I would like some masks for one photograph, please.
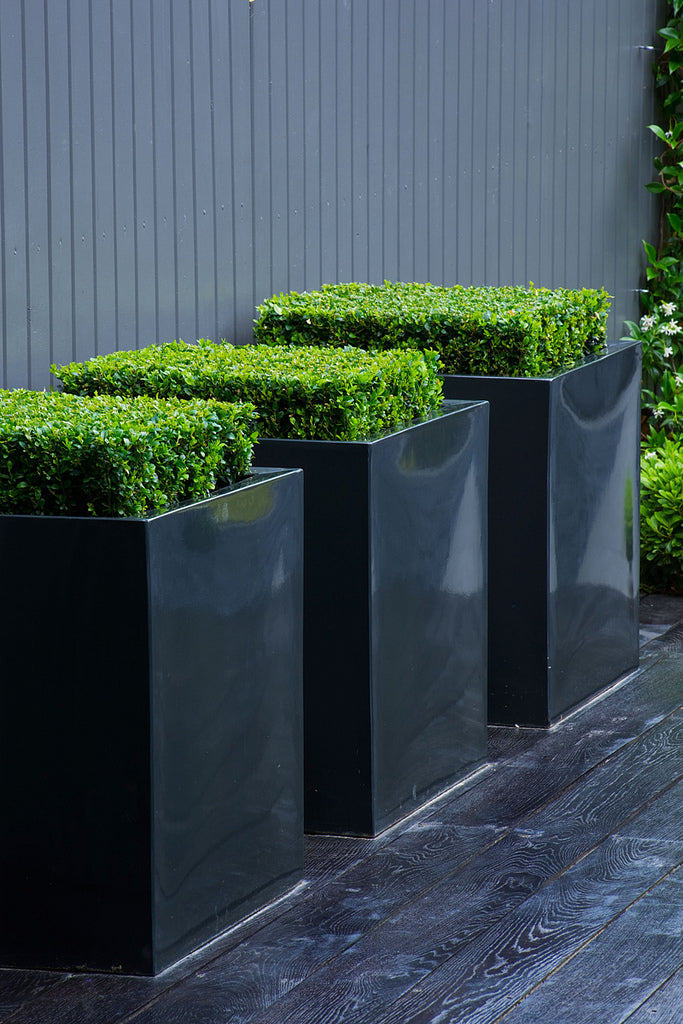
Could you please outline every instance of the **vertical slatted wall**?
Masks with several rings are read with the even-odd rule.
[[[615,296],[611,334],[618,338],[624,316],[635,317],[643,267],[641,239],[656,236],[656,207],[642,185],[651,177],[652,139],[645,126],[654,118],[649,47],[664,16],[659,0],[280,0],[3,0],[0,4],[0,313],[2,386],[46,386],[49,364],[178,337],[249,340],[255,303],[276,291],[317,287],[322,281],[408,279],[448,283],[535,283],[556,286],[606,285]]]

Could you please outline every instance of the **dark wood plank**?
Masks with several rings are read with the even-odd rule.
[[[683,1017],[683,968],[681,968],[664,984],[636,1011],[629,1017],[624,1019],[620,1024],[680,1024]]]
[[[491,730],[491,766],[374,841],[309,836],[306,846],[306,883],[294,896],[266,910],[155,979],[0,971],[0,1019],[22,1024],[100,1024],[138,1020],[144,1022],[280,1021],[345,1019],[383,1021],[393,999],[397,1004],[445,972],[515,914],[523,915],[547,894],[551,912],[558,885],[605,846],[604,835],[619,828],[620,838],[605,841],[636,851],[658,836],[671,846],[670,804],[678,807],[673,820],[683,822],[680,793],[669,788],[680,769],[680,719],[670,713],[683,702],[683,629],[677,628],[647,643],[637,677],[551,731]],[[659,989],[665,1009],[667,984],[676,992],[674,978]]]
[[[677,640],[673,652],[660,658],[625,687],[549,731],[504,729],[494,730],[493,745],[498,757],[491,786],[492,792],[491,815],[500,824],[506,822],[512,825],[531,810],[554,797],[591,768],[632,742],[683,703],[683,657]],[[458,805],[463,814],[471,814],[473,799],[458,800]]]
[[[512,833],[455,876],[378,927],[264,1013],[253,1019],[262,1024],[275,1024],[280,1019],[296,1024],[324,1019],[323,1012],[335,1020],[371,1021],[379,1006],[388,1005],[445,962],[464,954],[469,944],[539,891],[544,884],[586,854],[586,833],[554,836],[551,828],[544,834]],[[669,790],[663,797],[671,814],[679,811],[683,800],[683,783],[675,791]],[[654,815],[650,804],[644,817],[654,816],[652,824],[645,820],[637,831],[646,834],[659,832],[659,812]],[[674,841],[663,845],[681,850],[682,822]]]
[[[50,1024],[102,1024],[122,1020],[157,998],[229,951],[248,942],[251,937],[283,915],[308,887],[305,882],[287,894],[159,975],[154,978],[121,975],[20,971],[0,973],[0,991],[4,996],[3,975],[17,975],[24,979],[25,994],[15,999],[16,1007],[11,1018],[12,1024],[40,1024],[44,1021]],[[54,982],[51,987],[30,992],[30,983],[33,978],[41,979],[47,976]],[[0,1015],[0,1021],[5,1022],[5,1016]]]
[[[204,1024],[227,1020],[233,1022],[250,1020],[255,1014],[272,1005],[277,1007],[287,991],[336,958],[405,903],[416,899],[428,888],[438,883],[448,871],[454,872],[487,842],[494,842],[497,837],[494,829],[459,829],[459,841],[454,844],[452,832],[435,827],[428,836],[413,834],[400,845],[394,844],[377,852],[373,858],[356,866],[320,890],[309,894],[280,927],[271,926],[244,946],[225,956],[156,1002],[135,1019],[142,1024],[167,1020],[174,1015],[180,1020],[200,1004]]]
[[[22,971],[10,969],[0,969],[0,1020],[4,1021],[26,1002],[34,999],[48,990],[56,991],[67,979],[69,975],[43,971]]]
[[[155,979],[76,976],[70,978],[61,1004],[54,1008],[51,998],[33,1000],[17,1018],[17,1024],[26,1024],[34,1019],[48,1019],[54,1024],[82,1024],[93,1007],[107,996],[106,1009],[112,1022],[145,1005],[150,1000],[160,1000],[149,1011],[149,1019],[164,1019],[163,1015],[186,991],[189,1003],[205,1006],[206,1022],[211,1020],[209,1004],[217,1000],[240,1009],[247,1019],[252,1013],[280,997],[287,988],[357,940],[364,932],[373,927],[378,913],[386,915],[431,884],[497,838],[496,829],[461,829],[460,842],[454,846],[451,834],[442,835],[440,829],[435,829],[428,844],[422,835],[406,838],[401,849],[383,848],[319,888],[305,889],[278,918],[269,917],[260,929],[241,930],[237,930],[205,948],[204,953],[212,952],[211,963],[197,963],[200,953]],[[71,1005],[86,1016],[69,1016]],[[188,984],[191,966],[195,984]],[[148,1020],[146,1012],[139,1019]]]
[[[462,955],[454,957],[396,1002],[382,1018],[382,1024],[430,1024],[437,1020],[442,1024],[493,1024],[508,1007],[518,1001],[576,952],[647,889],[656,884],[682,862],[680,844],[625,839],[611,836],[595,852],[523,903],[519,908],[468,946]]]
[[[654,624],[641,625],[639,631],[639,643],[641,647],[645,646],[648,642],[661,636],[670,628],[671,624],[662,625]]]
[[[455,947],[495,924],[515,906],[600,843],[611,830],[630,818],[634,811],[670,785],[672,756],[679,756],[679,773],[683,772],[683,745],[674,741],[683,726],[683,717],[672,716],[612,759],[559,801],[529,819],[524,830],[499,839],[491,832],[489,853],[466,859],[464,847],[468,839],[474,851],[484,835],[461,824],[438,824],[432,820],[417,824],[374,857],[307,899],[304,923],[291,916],[268,969],[264,962],[252,976],[253,1001],[250,1006],[241,993],[236,1021],[248,1021],[260,1010],[259,1020],[275,1020],[283,1013],[295,1021],[300,1003],[316,1003],[340,982],[339,1003],[351,999],[352,1012],[357,1015],[361,1006],[355,989],[359,974],[370,1001],[389,1001],[424,974],[454,954]],[[201,985],[191,980],[137,1019],[145,1024],[162,1021],[168,1010],[200,1001],[207,988],[223,994],[216,1019],[238,1000],[231,987],[235,974],[235,958],[223,957],[209,972],[202,972]],[[332,951],[329,936],[309,951],[306,961],[293,959],[287,945],[310,934],[311,922],[324,923],[328,933],[345,934],[349,940],[345,948]],[[333,961],[322,980],[283,1000],[283,994],[265,980],[269,970],[277,979],[284,963],[292,980],[294,967],[300,972],[294,988],[323,967],[328,958]],[[650,770],[637,787],[633,784],[634,767],[646,759]],[[464,916],[457,940],[447,930],[459,914]],[[675,792],[668,790],[668,800],[681,807],[683,785]],[[266,987],[273,999],[271,1010],[263,1000]],[[396,978],[395,965],[411,963]],[[256,955],[260,947],[253,940],[249,947]],[[416,943],[426,953],[415,958]],[[392,979],[386,984],[388,962]],[[249,983],[240,973],[240,986]],[[343,952],[343,966],[339,963],[338,952]],[[373,938],[359,943],[363,935]]]
[[[683,598],[659,594],[661,595],[641,595],[639,603],[639,616],[641,628],[645,626],[654,625],[668,627],[672,624],[683,620]]]
[[[683,770],[683,746],[680,735],[683,724],[683,710],[678,710],[629,742],[619,745],[615,752],[599,761],[589,772],[581,770],[587,762],[584,743],[585,732],[570,733],[567,741],[579,747],[579,766],[565,771],[562,762],[570,759],[558,751],[555,759],[556,741],[553,736],[539,742],[540,753],[532,760],[525,756],[519,765],[500,765],[487,786],[463,795],[462,799],[440,810],[441,817],[452,824],[501,826],[509,825],[517,827],[533,815],[546,812],[554,818],[557,828],[563,819],[576,832],[581,826],[591,829],[598,823],[612,822],[616,825],[676,779]],[[595,742],[603,746],[602,735]],[[643,764],[647,764],[648,770],[642,771]],[[435,813],[426,820],[434,821]]]
[[[336,877],[395,841],[404,832],[411,828],[412,824],[430,814],[438,814],[438,809],[449,804],[488,780],[492,772],[493,765],[484,764],[415,811],[372,839],[329,835],[306,835],[304,844],[305,860],[305,876],[310,885],[316,885]]]
[[[566,1024],[621,1024],[666,983],[683,962],[683,872],[679,871],[660,883],[633,904],[607,928],[601,932],[560,970],[553,974],[501,1019],[501,1024],[544,1024],[554,1019]],[[678,1005],[677,1024],[680,1024],[683,1007],[683,1000]],[[660,1019],[652,1014],[646,1019],[656,1022]],[[679,998],[683,993],[679,987]]]
[[[536,892],[546,879],[556,874],[584,848],[570,844],[524,837],[513,834],[448,882],[386,921],[268,1010],[252,1019],[260,1024],[275,1024],[280,1020],[300,1024],[311,1021],[370,1021],[377,1018],[378,1008],[388,1006],[448,961],[461,955],[480,936],[511,913]]]
[[[643,647],[640,653],[640,659],[641,665],[646,665],[651,660],[680,650],[683,645],[683,621],[679,621],[674,624],[663,634],[658,637],[651,640]]]
[[[1,1016],[2,1023],[21,1024],[103,1024],[121,1019],[146,1003],[152,996],[157,984],[154,979],[120,978],[103,975],[64,976],[63,983],[43,992],[36,998],[24,1001],[11,1016]]]
[[[319,884],[334,877],[371,855],[384,844],[381,840],[347,837],[306,835],[304,843],[305,875],[311,884]]]
[[[497,821],[508,816],[512,805],[517,819],[527,803],[515,800],[521,771],[511,771],[486,780],[440,811],[450,810],[449,826],[435,821],[436,811],[425,822],[417,823],[371,857],[359,862],[329,884],[298,899],[293,907],[251,936],[248,944],[221,952],[215,966],[191,976],[184,986],[174,987],[166,999],[158,986],[168,987],[171,979],[156,979],[152,985],[144,979],[96,979],[95,985],[82,978],[71,979],[69,987],[78,1003],[89,1010],[92,993],[107,991],[118,1015],[150,998],[158,999],[148,1018],[162,1020],[169,1003],[202,1001],[240,1006],[244,1019],[283,996],[279,978],[286,967],[294,985],[334,955],[339,954],[382,919],[391,917],[402,905],[455,871],[459,865],[497,840],[501,833]],[[641,799],[651,799],[653,785],[668,784],[672,772],[667,755],[680,753],[680,748],[664,741],[671,722],[659,726],[613,756],[604,772],[611,777],[611,783],[598,773],[577,790],[565,789],[562,812],[554,805],[549,826],[566,841],[565,835],[600,819],[604,830],[631,812],[634,798],[633,778],[644,759],[650,770],[639,775]],[[265,943],[272,983],[267,985],[258,947]],[[466,824],[478,815],[483,820],[479,829]],[[602,800],[597,814],[589,809],[596,803],[591,791]],[[221,998],[210,981],[215,972]],[[530,807],[542,795],[534,788]],[[252,1003],[245,1002],[245,989],[250,990]],[[532,823],[538,832],[543,827],[540,819]],[[79,991],[86,990],[89,997],[83,1003]]]
[[[641,645],[639,670],[635,673],[629,673],[623,686],[601,699],[598,704],[583,705],[571,719],[566,719],[551,730],[494,726],[489,728],[489,760],[494,763],[501,763],[534,748],[544,738],[561,729],[563,738],[569,738],[568,730],[576,731],[571,724],[588,716],[591,722],[591,731],[601,727],[611,734],[615,725],[629,722],[631,730],[639,731],[638,724],[643,721],[643,713],[649,718],[654,714],[669,712],[681,703],[681,685],[677,684],[676,673],[667,673],[664,685],[659,671],[655,667],[671,657],[683,653],[683,624],[677,624]],[[643,677],[650,669],[655,669],[644,681]]]

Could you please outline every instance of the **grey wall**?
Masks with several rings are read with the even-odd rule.
[[[250,340],[255,303],[276,291],[317,287],[322,281],[410,279],[447,283],[534,283],[552,286],[605,286],[615,295],[611,334],[621,335],[623,318],[637,316],[637,288],[642,282],[641,238],[656,238],[656,204],[642,187],[652,174],[652,54],[638,46],[653,44],[664,13],[657,0],[166,0],[0,0],[0,317],[2,386],[42,387],[49,383],[48,364],[177,337]]]

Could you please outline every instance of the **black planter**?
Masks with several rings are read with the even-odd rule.
[[[0,619],[3,628],[0,733],[2,843],[0,847],[0,961],[3,965],[114,970],[132,973],[156,973],[297,882],[303,867],[303,806],[301,660],[302,559],[302,473],[258,470],[248,480],[202,501],[146,519],[115,519],[0,516]]]
[[[626,344],[550,379],[444,376],[444,393],[451,398],[486,398],[491,405],[489,491],[489,720],[494,723],[545,726],[638,664],[639,465],[641,349],[638,344]]]
[[[442,411],[401,430],[364,442],[261,440],[256,448],[256,462],[304,467],[305,497],[304,679],[305,823],[307,831],[374,836],[486,757],[486,481],[488,409],[485,403],[445,403]]]

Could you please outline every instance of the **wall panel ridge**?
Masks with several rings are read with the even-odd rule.
[[[255,304],[276,291],[317,287],[325,281],[409,279],[448,284],[508,283],[606,287],[614,295],[611,334],[619,337],[624,319],[636,316],[644,266],[641,239],[656,237],[656,202],[643,187],[652,175],[653,138],[645,126],[655,118],[651,51],[665,9],[662,0],[377,0],[34,0],[2,0],[0,10],[0,385],[41,387],[49,385],[48,365],[111,350],[198,336],[250,342]]]

